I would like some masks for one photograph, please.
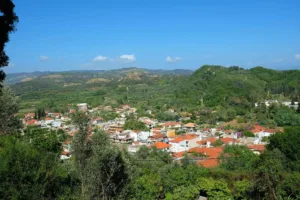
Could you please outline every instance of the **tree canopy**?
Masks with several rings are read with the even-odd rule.
[[[0,3],[0,14],[1,12],[0,19],[0,68],[6,66],[8,66],[9,62],[9,58],[6,54],[4,48],[5,48],[5,44],[9,41],[9,33],[15,31],[15,25],[18,21],[18,18],[14,11],[14,7],[15,7],[14,3],[10,0],[1,0]],[[5,77],[4,71],[0,69],[0,86]]]

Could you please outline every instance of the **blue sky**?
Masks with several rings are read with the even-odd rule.
[[[133,0],[124,1],[118,0],[101,1],[97,0],[53,0],[49,1],[33,0],[15,0],[16,12],[20,21],[17,25],[18,30],[11,35],[11,40],[7,45],[6,50],[11,60],[11,65],[4,70],[8,72],[47,71],[99,69],[109,69],[133,66],[137,67],[157,69],[196,69],[204,64],[220,64],[225,66],[236,65],[247,68],[261,65],[269,68],[280,69],[300,69],[300,0],[226,0],[212,0],[208,1],[196,0],[185,1],[181,0],[153,0],[149,1]]]

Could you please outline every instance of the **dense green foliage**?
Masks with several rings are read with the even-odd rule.
[[[287,127],[289,128],[285,128],[285,130],[284,134],[282,133],[278,133],[273,135],[269,138],[269,142],[268,149],[270,150],[279,149],[285,156],[288,161],[287,167],[292,170],[296,171],[300,171],[300,156],[299,158],[300,152],[300,127]]]
[[[9,33],[15,31],[15,25],[18,21],[18,18],[14,11],[14,7],[15,7],[14,3],[10,0],[3,0],[1,1],[0,2],[0,14],[1,12],[0,19],[0,28],[1,26],[0,33],[0,68],[4,67],[4,66],[8,66],[9,62],[9,58],[6,54],[5,49],[4,51],[5,45],[9,40]],[[5,77],[5,73],[0,69],[0,87],[2,87],[2,83]]]
[[[39,149],[27,142],[18,139],[12,136],[1,136],[0,143],[0,199],[55,199],[67,197],[76,193],[77,181],[70,177],[71,170],[67,171],[67,166],[60,163],[57,154]]]
[[[148,130],[148,129],[144,123],[140,121],[138,121],[134,119],[130,119],[126,120],[126,121],[123,128],[126,130]]]
[[[5,87],[0,90],[0,135],[17,132],[22,126],[20,119],[14,115],[18,112],[19,107],[14,94],[13,93],[8,87]]]
[[[46,115],[44,108],[42,107],[43,108],[38,108],[35,110],[35,114],[34,118],[40,120],[40,119],[45,117]]]

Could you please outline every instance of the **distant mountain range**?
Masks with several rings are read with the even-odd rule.
[[[33,72],[11,73],[7,74],[5,81],[5,84],[10,85],[22,82],[29,81],[35,78],[51,75],[68,75],[73,74],[73,75],[77,74],[78,75],[82,74],[91,75],[95,74],[100,75],[98,74],[103,74],[103,78],[104,78],[106,74],[108,77],[116,77],[124,75],[131,73],[141,73],[151,75],[157,75],[161,76],[166,75],[177,75],[186,76],[190,75],[195,71],[191,70],[182,69],[166,70],[147,69],[141,68],[132,67],[130,68],[125,68],[109,70],[74,70],[58,72],[52,71],[46,71],[42,72],[38,71]]]

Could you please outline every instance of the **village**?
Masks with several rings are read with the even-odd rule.
[[[79,111],[84,112],[92,117],[89,124],[89,136],[90,138],[97,129],[102,129],[108,134],[111,141],[122,148],[126,147],[129,153],[135,154],[142,146],[146,146],[150,148],[155,148],[169,153],[173,158],[174,162],[179,161],[187,155],[191,158],[195,160],[198,165],[209,168],[217,167],[220,163],[219,156],[222,152],[225,145],[245,145],[256,154],[262,153],[265,149],[267,142],[266,138],[275,133],[284,131],[280,128],[276,128],[272,129],[258,125],[249,126],[249,132],[253,132],[254,136],[248,137],[241,132],[233,129],[229,129],[221,125],[214,127],[202,127],[194,123],[182,123],[182,119],[189,119],[190,113],[184,112],[185,116],[175,121],[158,121],[153,114],[153,118],[147,117],[139,117],[137,120],[145,124],[148,129],[143,131],[137,130],[128,130],[124,129],[124,125],[129,115],[136,115],[136,108],[126,104],[114,109],[110,106],[94,108],[89,107],[87,103],[76,104],[77,109],[70,109],[67,114],[46,112],[46,116],[42,119],[35,119],[35,113],[26,113],[23,121],[24,127],[34,126],[42,129],[57,130],[62,129],[67,135],[67,140],[63,142],[60,159],[65,160],[72,157],[72,139],[78,131],[77,127],[71,123],[71,116],[74,112]],[[118,117],[112,120],[105,121],[102,117],[93,117],[97,113],[102,111],[115,112]],[[169,112],[175,112],[174,109],[170,109]]]

